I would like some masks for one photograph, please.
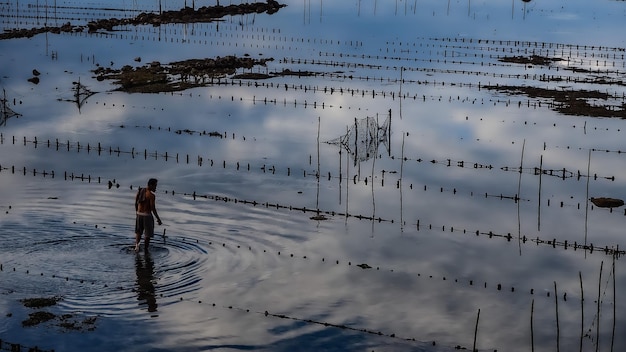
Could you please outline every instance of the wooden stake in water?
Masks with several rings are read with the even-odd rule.
[[[613,307],[613,325],[612,330],[611,347],[610,351],[612,352],[614,347],[615,328],[616,326],[616,288],[615,283],[616,285],[615,268],[615,258],[617,254],[614,253],[613,256],[612,270],[613,282],[613,300],[614,298]]]
[[[584,331],[584,296],[583,287],[582,274],[580,270],[579,272],[579,276],[581,292],[581,322],[580,343],[580,352],[582,352],[583,341]]]
[[[541,155],[540,158],[539,177],[539,182],[538,209],[538,231],[540,231],[540,227],[541,209],[541,194],[542,178],[542,174],[543,172],[542,167],[543,159],[543,155]]]
[[[596,335],[596,352],[598,352],[599,348],[600,337],[599,333],[600,327],[600,319],[601,297],[601,284],[602,276],[603,264],[603,260],[601,263],[599,278],[598,290],[597,307],[597,314]]]
[[[474,337],[473,347],[472,351],[478,351],[476,350],[476,346],[477,334],[479,321],[480,313],[480,309],[478,309],[477,317],[476,321]]]
[[[585,220],[584,237],[584,241],[585,247],[587,244],[588,221],[589,199],[589,189],[590,171],[591,149],[589,149],[588,154],[588,163],[587,172],[586,193],[586,199]]]
[[[521,257],[521,230],[520,207],[520,203],[521,199],[520,195],[521,191],[521,181],[523,170],[523,162],[525,147],[525,139],[524,139],[522,147],[520,164],[519,173],[518,186],[516,198],[517,205],[518,225],[518,241],[519,253]]]
[[[530,320],[531,346],[531,352],[534,352],[534,335],[533,324],[534,306],[534,298],[531,303],[531,316]]]
[[[556,317],[556,321],[557,337],[556,335],[557,343],[557,352],[560,351],[560,330],[559,321],[558,304],[558,300],[557,285],[555,280],[554,282],[554,293],[555,301]]]

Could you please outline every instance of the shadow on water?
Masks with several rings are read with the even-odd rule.
[[[137,296],[140,306],[147,305],[148,312],[156,312],[158,307],[155,290],[154,265],[154,261],[149,251],[144,251],[143,255],[137,252],[135,259],[135,265],[137,278],[136,282],[137,286]]]

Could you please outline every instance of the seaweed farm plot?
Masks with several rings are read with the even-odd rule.
[[[483,2],[441,1],[364,1],[331,3],[320,1],[157,1],[149,3],[132,1],[59,2],[50,1],[10,1],[0,4],[0,81],[2,88],[0,130],[0,351],[132,350],[395,351],[620,351],[626,347],[626,304],[617,298],[626,288],[624,220],[626,147],[624,143],[626,44],[620,34],[626,10],[622,1]],[[163,223],[136,252],[134,197],[150,178],[157,178],[156,207]]]

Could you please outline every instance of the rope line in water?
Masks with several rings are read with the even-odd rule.
[[[109,288],[109,283],[91,280],[54,273],[46,275],[43,271],[38,274],[32,273],[29,269],[21,270],[14,266],[9,269],[5,268],[4,264],[0,262],[0,273],[10,274],[11,273],[31,275],[37,275],[79,284],[95,285],[97,283],[101,285],[105,288]],[[500,292],[523,292],[512,286],[507,289],[500,281],[496,284],[490,283],[486,281],[467,278],[460,278],[450,279],[445,276],[428,274],[416,273],[415,276],[425,278],[434,279],[461,284],[467,284],[468,286],[481,285],[485,288],[493,287]],[[389,273],[400,272],[393,268],[386,268],[378,266],[370,265],[366,263],[354,264],[357,261],[341,259],[333,259],[329,260],[325,257],[317,258],[318,262],[334,264],[335,265],[346,265],[351,268],[359,268],[364,272],[368,270],[385,271]],[[230,249],[229,253],[235,253],[236,250],[254,251],[253,245],[237,243],[237,244],[209,240],[206,245],[216,248]],[[263,251],[254,252],[259,255],[264,254],[275,254],[282,258],[291,258],[309,261],[312,263],[314,256],[303,254],[298,255],[293,252],[283,250],[274,252],[263,248]],[[588,246],[576,245],[592,254],[594,249],[598,252],[613,256],[616,260],[626,253],[623,251],[598,248],[591,245]],[[509,234],[503,236],[491,232],[485,233],[476,230],[475,235],[488,236],[489,238],[498,237],[507,239],[509,241],[514,237]],[[193,239],[180,236],[167,236],[168,240],[177,239],[183,242],[194,242],[199,243],[199,239]],[[537,239],[529,241],[539,244],[546,244],[556,248],[557,240],[545,242]],[[124,291],[134,289],[121,286],[117,286],[116,289]],[[537,291],[533,288],[527,289],[525,291],[532,295]],[[567,292],[563,292],[563,300],[567,301]],[[550,297],[550,290],[546,290],[546,297]],[[572,244],[568,245],[574,248]],[[445,231],[444,227],[441,231]]]
[[[143,156],[144,160],[151,159],[174,160],[179,163],[191,164],[189,153],[183,157],[178,153],[173,153],[143,150],[143,152],[134,147],[130,150],[123,150],[119,147],[104,146],[99,142],[95,145],[69,141],[63,142],[58,140],[52,141],[48,139],[44,141],[39,141],[36,136],[32,141],[23,136],[21,145],[26,146],[30,144],[36,149],[39,144],[49,148],[53,148],[57,151],[64,150],[71,151],[75,150],[79,153],[83,150],[90,154],[93,150],[99,157],[103,154],[114,155],[130,155],[133,159],[137,156]],[[551,169],[532,167],[523,170],[533,170],[527,173],[537,176],[540,174],[565,179],[575,178],[579,180],[583,178],[603,179],[615,181],[615,176],[591,175],[586,175],[579,170],[575,172],[564,168],[558,169]],[[441,160],[433,159],[428,162],[433,165],[443,165],[447,167],[453,166],[468,169],[481,169],[492,170],[496,168],[492,165],[450,158],[446,158]],[[398,157],[391,155],[391,160],[426,162],[423,158]],[[265,173],[269,172],[276,174],[276,167],[264,165],[251,168],[261,170]],[[519,168],[504,166],[499,169],[506,172],[510,171],[519,172]],[[195,162],[199,166],[203,166],[205,158],[197,154]],[[207,157],[206,161],[211,167],[215,166],[215,160]],[[0,145],[5,145],[5,137],[0,132]],[[241,162],[235,162],[236,168],[238,172],[242,167]],[[18,144],[16,136],[12,136],[12,145]],[[202,132],[207,135],[214,136],[219,132]],[[224,168],[232,164],[225,161],[221,163]],[[242,168],[251,171],[250,162]],[[292,176],[291,167],[287,167],[287,175]],[[320,178],[324,172],[316,173],[312,176]],[[328,179],[337,178],[328,171]],[[381,170],[384,179],[385,173],[394,173],[391,171]],[[358,174],[353,176],[353,183],[357,183]],[[302,168],[303,176],[307,176],[306,170]],[[339,179],[344,179],[340,173]],[[367,186],[367,176],[364,180]],[[160,126],[154,129],[161,130]],[[177,134],[182,133],[176,130]],[[169,127],[166,131],[171,131]]]
[[[343,216],[369,220],[375,220],[381,222],[396,222],[392,219],[385,219],[381,217],[353,214],[347,214],[337,211],[324,210],[302,207],[297,207],[266,202],[241,200],[234,198],[225,197],[219,200],[249,203],[256,205],[264,205],[267,207],[272,207],[309,212],[323,213],[335,216]],[[36,176],[55,178],[56,174],[54,170],[49,171],[32,169],[32,172],[25,167],[7,166],[0,165],[0,175],[4,169],[14,174],[21,174],[25,176],[29,174]],[[63,174],[63,179],[67,181],[95,182],[99,184],[103,182],[101,177],[83,173],[80,174],[66,171]],[[479,193],[472,191],[464,191],[472,197],[477,196],[484,196],[484,198],[494,198],[502,200],[511,200],[515,202],[522,201],[531,201],[530,199],[520,198],[517,194],[513,195],[483,193]],[[437,190],[441,193],[446,192],[454,195],[461,194],[461,190],[455,187],[451,188],[445,187],[430,187],[427,185],[423,185],[422,191]],[[346,178],[333,176],[329,173],[327,178],[316,174],[308,173],[304,169],[302,177],[311,176],[316,177],[318,180],[323,179],[330,181],[333,179],[346,180]],[[360,184],[368,185],[369,175],[360,180],[356,174],[352,180],[355,185]],[[276,169],[273,165],[270,169],[265,164],[258,170],[262,170],[264,174],[268,172],[276,175]],[[557,174],[563,170],[550,170],[542,169],[545,174],[551,174],[551,171],[556,171],[551,175],[560,178],[565,179],[573,177],[562,177]],[[580,201],[575,205],[560,201],[560,208],[567,207],[577,207],[577,209],[581,209]],[[109,188],[118,188],[121,186],[114,181],[107,181]],[[205,198],[208,196],[194,192],[190,193],[182,193],[186,195]],[[598,176],[595,174],[592,179],[596,180],[599,178],[603,179],[614,180],[614,176],[606,177]],[[382,178],[380,183],[383,188],[385,181],[384,175],[391,172],[382,170]],[[533,174],[540,174],[537,168],[530,168]],[[411,184],[407,187],[412,190],[419,189]],[[287,176],[291,176],[291,170],[287,167]],[[399,179],[396,183],[396,188],[401,188]],[[551,206],[551,199],[547,199],[547,206]],[[585,177],[591,178],[591,176],[587,176],[580,174],[578,178]],[[237,171],[241,170],[239,163],[237,161]],[[251,170],[250,164],[247,164],[247,171]],[[441,164],[450,165],[449,160]],[[226,168],[226,160],[221,164]],[[608,212],[613,213],[613,208],[610,208]],[[159,157],[159,153],[155,153],[155,158]],[[431,164],[439,164],[435,161],[431,161]],[[512,171],[507,168],[503,168],[504,171]],[[172,194],[178,193],[171,190]],[[596,209],[592,205],[591,210]],[[626,208],[623,215],[626,216]]]
[[[395,223],[395,219],[387,219],[371,215],[353,214],[330,210],[323,210],[316,208],[299,207],[291,205],[283,205],[276,203],[264,202],[217,195],[203,194],[196,192],[178,192],[172,190],[164,192],[173,196],[178,194],[195,200],[199,198],[230,203],[249,205],[254,207],[261,206],[270,209],[295,211],[305,213],[313,213],[312,220],[328,220],[328,218],[320,217],[321,214],[337,217],[350,218],[381,223],[386,222]],[[448,227],[449,232],[460,232],[464,234],[472,234],[505,239],[509,242],[513,239],[519,239],[523,244],[527,242],[566,249],[571,248],[575,250],[581,249],[590,253],[594,252],[620,256],[626,254],[626,250],[619,250],[619,244],[612,246],[594,246],[593,243],[585,244],[572,243],[568,240],[546,239],[538,236],[534,237],[523,235],[499,234],[488,231],[460,229],[452,226],[428,224],[428,229],[441,228],[444,233]],[[66,173],[64,179],[72,181],[76,180],[91,182],[92,179],[100,184],[102,178],[81,174],[80,176]],[[523,200],[516,196],[492,195],[485,193],[485,198],[511,199],[517,202]],[[41,175],[45,177],[50,174],[54,177],[54,172],[38,172],[34,169],[33,176]],[[421,220],[419,219],[413,224],[418,232],[422,229]],[[107,181],[109,189],[121,187],[113,181]],[[563,208],[566,204],[562,201],[559,207]],[[458,190],[447,191],[456,194]],[[23,172],[26,176],[26,168],[24,167]],[[0,176],[3,169],[0,165]],[[424,186],[424,192],[428,188]],[[445,191],[441,187],[440,192]],[[623,215],[626,216],[626,208]],[[135,187],[130,185],[131,190]],[[609,212],[613,212],[611,207]],[[550,200],[547,205],[550,206]],[[580,203],[577,208],[580,209]]]
[[[194,301],[181,297],[180,302],[187,302],[206,306],[215,307],[260,315],[267,317],[291,320],[302,322],[310,324],[322,325],[326,327],[336,328],[346,330],[380,336],[407,341],[414,342],[426,343],[425,341],[419,340],[413,337],[402,337],[398,336],[394,333],[384,333],[380,331],[371,330],[363,328],[356,328],[348,325],[332,323],[325,321],[309,319],[271,312],[267,310],[263,311],[257,311],[246,308],[237,307],[232,305],[218,305],[215,303],[206,303],[201,300]],[[458,345],[454,348],[465,350],[468,348]],[[428,342],[434,346],[437,344],[436,341]]]

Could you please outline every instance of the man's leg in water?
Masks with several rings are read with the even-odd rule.
[[[151,216],[146,218],[144,233],[145,234],[144,239],[144,246],[145,246],[144,250],[148,252],[149,246],[149,244],[150,240],[154,233],[154,218]]]
[[[135,235],[135,251],[137,251],[139,250],[139,246],[141,238],[141,234],[136,232]]]

